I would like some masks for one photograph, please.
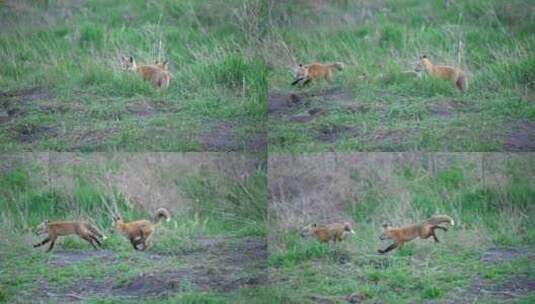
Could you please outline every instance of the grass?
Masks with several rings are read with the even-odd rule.
[[[533,105],[534,75],[534,18],[527,12],[534,7],[529,1],[518,0],[506,4],[500,1],[454,1],[446,8],[443,1],[404,1],[318,3],[314,5],[304,2],[276,5],[272,12],[273,28],[266,42],[266,56],[269,67],[269,89],[272,96],[283,95],[282,99],[290,99],[290,93],[299,95],[303,104],[269,115],[269,150],[274,152],[359,151],[480,151],[529,150],[529,142],[515,143],[508,138],[519,135],[518,124],[535,121],[535,109]],[[469,89],[464,93],[459,92],[447,82],[426,77],[419,78],[403,72],[413,70],[418,57],[426,53],[435,63],[461,66],[469,75]],[[289,85],[293,76],[291,69],[298,63],[344,61],[346,70],[335,73],[333,84],[321,83],[302,88]],[[318,108],[325,110],[325,114],[314,116],[307,122],[296,122],[293,118]],[[528,127],[528,141],[533,142],[533,127]]]
[[[141,1],[122,3],[105,0],[93,0],[88,2],[61,4],[52,2],[10,1],[0,4],[0,13],[4,30],[0,32],[0,58],[3,62],[0,73],[2,127],[0,131],[0,143],[3,151],[38,150],[71,151],[197,151],[214,150],[229,151],[258,150],[250,145],[263,130],[267,85],[265,65],[262,58],[253,52],[256,43],[236,16],[245,4],[240,1],[225,2],[167,1],[156,3]],[[119,55],[133,55],[139,63],[149,63],[166,58],[175,77],[168,89],[159,91],[133,74],[120,70]],[[231,125],[224,135],[230,142],[222,146],[210,142],[222,125]],[[242,17],[254,20],[260,16],[247,14]],[[256,6],[255,1],[247,1],[250,6]]]
[[[528,286],[533,279],[534,266],[530,261],[534,251],[534,224],[530,219],[535,211],[532,203],[534,178],[529,169],[533,167],[530,156],[509,159],[494,154],[492,164],[488,163],[487,180],[482,180],[475,161],[460,156],[450,158],[435,169],[418,166],[418,160],[395,165],[393,177],[387,177],[388,173],[382,172],[376,183],[364,167],[360,169],[361,175],[354,169],[345,169],[343,161],[356,160],[339,155],[336,173],[350,172],[353,185],[348,185],[324,169],[325,180],[313,176],[319,172],[311,168],[319,159],[294,163],[297,171],[288,170],[311,189],[319,188],[323,191],[339,191],[334,197],[352,197],[344,205],[345,220],[352,220],[355,233],[339,244],[323,244],[313,239],[304,239],[299,236],[299,227],[281,221],[291,219],[299,221],[286,213],[279,218],[275,213],[271,218],[269,266],[274,292],[282,298],[284,303],[345,303],[346,297],[353,294],[364,303],[424,303],[471,302],[477,298],[477,303],[528,303],[534,296]],[[378,248],[385,248],[392,242],[378,240],[382,223],[387,222],[394,226],[414,223],[435,214],[450,214],[457,223],[447,231],[437,233],[440,243],[435,243],[432,239],[409,242],[403,248],[384,255],[377,254]],[[316,212],[315,218],[329,218],[318,205],[314,211],[300,205],[295,212],[302,216]],[[351,195],[344,195],[345,187],[359,189],[359,183],[367,186]],[[331,216],[337,213],[337,201],[328,201]],[[301,200],[293,198],[287,204],[296,204]],[[299,187],[299,180],[287,188]],[[306,199],[315,201],[309,192]],[[285,180],[290,180],[291,176],[281,176]],[[306,178],[299,170],[307,171]],[[493,260],[493,254],[500,256]]]
[[[172,207],[172,220],[159,226],[155,233],[152,246],[144,252],[135,252],[127,239],[115,232],[111,225],[112,213],[117,213],[127,220],[151,218],[149,198],[144,198],[141,205],[129,201],[119,187],[106,188],[100,181],[110,181],[109,177],[124,174],[133,168],[135,161],[123,163],[111,160],[95,164],[89,155],[80,154],[76,167],[69,162],[51,168],[49,161],[36,161],[39,157],[21,162],[12,157],[0,178],[0,226],[4,232],[0,246],[0,302],[25,303],[33,295],[50,301],[63,300],[78,296],[88,303],[131,303],[139,300],[138,296],[131,296],[121,291],[140,278],[148,280],[142,288],[158,288],[158,284],[152,287],[149,279],[160,274],[159,283],[167,297],[147,297],[150,303],[219,303],[231,301],[242,303],[259,291],[254,287],[221,291],[216,288],[209,292],[195,287],[201,275],[200,282],[234,280],[244,280],[254,275],[260,265],[250,264],[246,261],[233,262],[234,249],[265,238],[265,169],[259,166],[247,175],[242,171],[238,180],[206,168],[185,175],[176,170],[160,170],[154,161],[150,162],[150,168],[165,181],[169,181],[189,204],[179,203]],[[35,226],[45,219],[85,219],[95,224],[109,238],[103,241],[104,250],[94,251],[85,241],[73,236],[60,238],[52,253],[30,247],[44,237],[33,235]],[[242,268],[223,275],[218,275],[228,267],[235,267],[234,262]],[[51,175],[55,176],[53,186],[46,181]],[[153,186],[152,194],[164,198]],[[174,279],[164,278],[168,273],[178,276]],[[241,253],[248,259],[248,254],[258,254],[253,251]],[[168,158],[165,166],[174,166]],[[189,273],[187,277],[181,277],[181,271]],[[111,286],[111,294],[104,291]],[[154,185],[157,180],[145,182]],[[176,280],[176,286],[168,280]],[[73,177],[72,184],[66,181]]]

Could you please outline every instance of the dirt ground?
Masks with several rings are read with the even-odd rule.
[[[76,131],[65,130],[59,123],[51,123],[44,125],[36,125],[30,124],[18,125],[17,121],[28,115],[38,113],[61,114],[91,111],[82,104],[74,101],[67,103],[56,100],[49,88],[35,87],[16,91],[0,92],[0,127],[6,128],[13,139],[20,144],[29,145],[35,144],[42,140],[59,137],[65,139],[68,144],[67,150],[82,150],[89,147],[97,147],[108,142],[115,136],[121,132],[120,128],[112,127],[97,129],[88,128]],[[238,123],[213,120],[204,122],[206,129],[198,132],[194,132],[190,135],[181,134],[180,136],[200,144],[202,151],[230,152],[246,150],[256,152],[266,149],[267,138],[265,131],[252,132],[246,136],[240,136]],[[147,120],[157,116],[172,113],[179,113],[181,109],[167,104],[163,104],[157,100],[143,99],[130,102],[125,106],[124,113],[109,113],[111,121],[116,116],[130,115],[139,120]],[[167,130],[157,130],[155,136],[162,136],[177,137],[174,133]],[[146,130],[150,133],[156,130]]]
[[[302,124],[309,124],[319,117],[329,114],[329,107],[335,104],[339,111],[344,111],[350,113],[366,113],[372,111],[379,113],[381,117],[387,115],[388,109],[380,105],[360,102],[354,98],[349,90],[334,87],[322,90],[316,93],[271,91],[268,97],[268,112],[270,121],[281,121],[285,123]],[[389,145],[400,146],[416,137],[419,131],[417,127],[411,130],[393,130],[379,129],[373,134],[364,134],[354,127],[343,125],[332,125],[332,126],[317,128],[311,127],[314,131],[316,139],[321,142],[334,143],[340,138],[346,137],[376,142],[380,145]],[[510,122],[505,124],[506,133],[503,139],[503,151],[519,152],[530,151],[535,151],[535,123],[524,120]],[[480,109],[464,101],[453,100],[442,100],[431,103],[427,106],[427,112],[434,118],[445,120],[451,119],[462,113],[479,113]],[[494,136],[489,133],[483,136]]]
[[[267,245],[265,240],[253,238],[236,239],[224,237],[204,238],[198,240],[198,246],[194,251],[173,255],[163,255],[147,252],[139,252],[143,259],[155,264],[172,265],[176,261],[177,268],[158,269],[140,274],[129,279],[125,282],[119,282],[115,277],[107,276],[96,279],[85,279],[73,282],[68,287],[58,287],[44,280],[38,282],[40,291],[37,297],[46,300],[64,302],[81,301],[90,297],[139,299],[164,297],[182,291],[205,291],[227,293],[242,288],[259,286],[267,282],[266,260],[267,256]],[[119,262],[119,257],[111,250],[91,251],[72,251],[58,250],[53,252],[48,263],[52,271],[58,267],[63,267],[86,261],[96,260],[100,263],[111,264]]]

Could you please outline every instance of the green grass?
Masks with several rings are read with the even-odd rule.
[[[119,188],[112,187],[109,191],[102,183],[110,176],[131,169],[130,164],[108,161],[96,164],[81,154],[75,167],[69,162],[65,166],[49,167],[47,163],[32,161],[18,162],[12,157],[0,178],[0,226],[5,233],[0,241],[0,302],[22,303],[28,300],[33,293],[38,293],[51,301],[63,299],[64,290],[78,290],[80,284],[84,290],[101,289],[107,286],[123,288],[140,275],[178,271],[186,267],[197,267],[190,263],[196,263],[208,268],[205,279],[212,279],[220,271],[218,261],[209,260],[211,256],[203,256],[207,245],[201,245],[200,239],[212,242],[214,247],[219,242],[232,242],[225,245],[263,239],[266,233],[265,220],[265,197],[266,189],[265,170],[261,165],[247,175],[240,175],[239,181],[222,174],[218,175],[212,170],[200,170],[198,174],[187,174],[174,170],[156,172],[164,180],[169,181],[190,205],[180,204],[173,208],[171,221],[160,224],[155,233],[152,244],[145,252],[135,252],[126,238],[115,232],[111,225],[112,213],[117,212],[128,221],[138,219],[150,219],[153,215],[129,201]],[[45,238],[34,234],[35,226],[45,219],[55,220],[68,219],[85,219],[95,224],[109,238],[102,242],[104,250],[94,251],[88,243],[74,236],[59,238],[52,254],[44,252],[48,244],[36,250],[30,246]],[[255,288],[243,288],[228,292],[208,292],[196,289],[194,283],[184,279],[168,298],[147,298],[152,303],[225,303],[232,302],[243,303],[257,292]],[[136,302],[131,298],[118,295],[99,296],[97,291],[81,297],[89,303],[125,303]],[[61,267],[50,264],[66,254],[67,263],[71,257],[83,259]],[[225,274],[239,278],[254,275],[248,267]],[[52,174],[65,182],[64,186],[48,187],[46,180]],[[223,246],[222,259],[232,251]],[[104,257],[90,257],[93,253]],[[146,203],[141,205],[150,210]]]
[[[499,293],[491,293],[503,286],[525,285],[533,278],[534,266],[529,260],[535,249],[533,234],[535,226],[530,219],[535,212],[533,208],[533,179],[531,157],[519,157],[511,159],[495,158],[487,166],[486,178],[495,178],[496,185],[482,179],[476,162],[460,157],[456,160],[453,156],[446,167],[443,162],[438,170],[432,171],[415,165],[410,161],[395,167],[393,178],[381,175],[384,182],[373,183],[368,171],[362,176],[358,170],[350,175],[355,184],[363,183],[367,186],[356,195],[357,199],[346,203],[345,215],[354,221],[355,235],[350,235],[344,242],[336,244],[323,244],[313,239],[303,239],[298,234],[298,226],[271,235],[269,263],[274,292],[283,298],[285,303],[315,303],[321,300],[343,303],[346,296],[356,293],[365,299],[364,303],[424,303],[438,301],[471,302],[476,294],[478,303],[498,303],[504,299]],[[437,232],[440,243],[435,243],[432,239],[409,242],[402,248],[383,255],[376,254],[379,248],[385,248],[392,242],[378,240],[384,222],[395,226],[416,222],[435,214],[450,214],[457,223],[446,232]],[[512,248],[521,254],[488,262],[483,259],[492,248]],[[518,291],[510,303],[527,303],[534,295],[524,287],[524,291]],[[287,223],[281,223],[274,217],[272,226],[292,227]],[[490,293],[477,294],[477,285]],[[306,180],[315,180],[314,176],[306,176]],[[335,207],[337,202],[327,202]],[[327,184],[326,189],[333,188]]]
[[[121,3],[105,0],[94,0],[81,3],[64,4],[24,2],[0,4],[0,12],[5,30],[0,32],[0,59],[1,115],[7,119],[0,131],[0,143],[3,151],[35,150],[78,151],[166,151],[247,150],[256,149],[249,143],[260,136],[265,118],[265,97],[267,89],[266,71],[263,59],[253,52],[255,43],[236,19],[234,12],[242,7],[241,1],[212,2],[184,1],[166,1],[155,3],[136,1]],[[119,57],[124,54],[134,56],[138,63],[150,63],[165,57],[170,63],[170,69],[175,77],[168,89],[159,91],[133,74],[120,70]],[[226,131],[233,142],[222,147],[210,143],[206,137],[214,134],[223,125],[231,125],[232,129]]]
[[[301,2],[276,6],[272,14],[274,26],[266,46],[266,57],[270,68],[269,79],[270,93],[313,94],[302,98],[305,105],[291,108],[283,114],[270,115],[269,134],[269,150],[274,152],[355,151],[400,151],[415,150],[438,151],[502,151],[516,148],[507,145],[506,136],[520,132],[514,127],[518,122],[535,121],[533,101],[535,58],[533,54],[535,21],[528,11],[534,7],[529,1],[519,0],[507,3],[500,1],[455,1],[446,9],[442,1],[404,1],[320,3],[316,6]],[[461,94],[447,82],[426,77],[421,79],[402,73],[413,69],[419,55],[426,54],[437,64],[457,65],[459,40],[463,47],[461,67],[469,73],[469,90]],[[293,75],[291,69],[297,63],[344,61],[347,69],[336,73],[333,84],[322,83],[303,88],[290,86]],[[323,108],[328,112],[306,123],[290,121],[291,116],[307,114],[308,109]],[[335,139],[324,140],[321,133],[338,128]]]

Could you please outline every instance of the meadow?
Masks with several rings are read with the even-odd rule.
[[[262,7],[258,1],[127,1],[92,0],[88,1],[1,1],[0,6],[0,143],[2,151],[206,151],[260,151],[265,149],[265,130],[267,80],[264,61],[254,51],[260,40]],[[121,69],[119,58],[123,56],[134,56],[138,64],[167,60],[174,78],[168,89],[158,90],[135,74]]]
[[[267,279],[266,263],[267,251],[265,219],[266,213],[265,165],[253,158],[235,154],[184,154],[148,153],[144,154],[106,153],[79,154],[67,153],[37,153],[18,155],[1,155],[0,226],[3,232],[0,241],[0,303],[59,303],[76,301],[84,303],[195,303],[248,303],[248,299],[260,293]],[[108,237],[103,243],[103,249],[95,250],[86,242],[74,236],[62,237],[50,253],[45,252],[47,246],[36,248],[31,247],[45,237],[35,235],[35,226],[45,220],[79,219],[91,222]],[[115,232],[111,225],[112,215],[120,215],[128,221],[138,219],[152,219],[154,211],[161,206],[167,208],[172,214],[171,222],[158,225],[151,245],[146,251],[134,251],[127,239]]]
[[[269,68],[268,121],[269,152],[370,151],[535,151],[535,108],[534,104],[535,62],[534,52],[535,34],[534,6],[531,1],[520,0],[508,1],[444,1],[440,0],[426,1],[409,0],[389,1],[319,1],[274,2],[269,12],[270,31],[265,40],[264,55]],[[412,73],[418,58],[426,54],[434,63],[462,67],[468,74],[468,90],[462,93],[445,81]],[[344,62],[345,70],[335,72],[333,83],[321,82],[307,86],[291,86],[295,66],[311,62]]]
[[[535,234],[533,197],[535,180],[532,155],[511,155],[496,153],[456,153],[440,154],[402,153],[323,153],[309,156],[278,155],[269,161],[268,174],[270,199],[269,203],[268,262],[273,289],[280,303],[532,303],[535,298],[534,282]],[[436,214],[449,214],[455,221],[455,225],[437,233],[439,244],[431,239],[415,240],[404,245],[401,249],[382,255],[376,251],[390,246],[391,241],[379,241],[383,223],[398,226],[420,222]],[[343,221],[350,221],[356,233],[337,244],[323,244],[312,238],[303,238],[299,235],[301,228],[310,223],[324,224]]]

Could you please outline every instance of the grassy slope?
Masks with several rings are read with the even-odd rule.
[[[388,194],[384,185],[372,184],[366,193],[360,193],[358,203],[350,202],[346,212],[355,222],[355,235],[335,246],[324,245],[314,240],[302,240],[295,231],[273,239],[279,239],[278,244],[270,244],[272,251],[269,258],[272,280],[281,282],[274,287],[284,303],[343,303],[346,296],[355,293],[368,301],[362,303],[468,303],[477,299],[477,303],[503,303],[506,299],[511,302],[528,303],[535,298],[533,292],[526,294],[527,285],[535,279],[532,260],[535,253],[535,227],[531,219],[535,211],[533,204],[533,174],[526,174],[525,169],[534,167],[527,159],[509,162],[506,175],[510,181],[504,187],[485,185],[473,174],[473,169],[462,164],[430,174],[424,170],[413,168],[400,168],[397,177],[404,190]],[[389,222],[395,225],[424,218],[437,213],[453,214],[457,224],[447,232],[438,232],[439,244],[430,240],[417,240],[387,255],[377,255],[377,249],[387,247],[391,242],[378,240],[382,223]],[[520,255],[489,262],[482,260],[492,247],[518,249]],[[512,282],[524,288],[515,290]],[[478,282],[486,292],[478,291]],[[506,292],[513,294],[510,299]]]
[[[171,222],[161,225],[155,235],[153,245],[144,253],[134,252],[125,238],[112,232],[109,211],[115,204],[123,217],[129,219],[150,218],[149,214],[126,203],[121,193],[114,198],[107,197],[92,183],[86,182],[84,172],[78,175],[73,192],[69,195],[43,187],[38,180],[47,176],[45,168],[31,164],[13,167],[0,178],[1,191],[0,202],[0,226],[5,233],[0,240],[0,302],[17,303],[27,302],[29,298],[53,301],[57,295],[69,294],[68,290],[90,290],[96,286],[113,286],[117,288],[126,288],[128,283],[136,277],[169,271],[182,271],[191,262],[202,263],[191,272],[202,266],[217,272],[204,274],[209,278],[216,276],[219,269],[235,265],[211,265],[219,260],[203,260],[205,248],[199,242],[200,238],[210,242],[223,240],[222,248],[231,247],[223,256],[221,261],[232,260],[231,252],[235,242],[239,247],[242,240],[263,240],[265,236],[265,173],[261,167],[245,181],[239,184],[218,176],[202,174],[184,179],[177,183],[177,191],[181,191],[195,203],[190,210],[177,210]],[[30,247],[41,239],[32,234],[33,228],[44,219],[84,218],[94,222],[109,238],[103,242],[105,251],[93,251],[87,243],[75,237],[60,238],[52,254],[39,250]],[[168,297],[146,299],[151,303],[172,303],[179,300],[188,303],[219,303],[231,301],[243,301],[255,294],[262,293],[262,289],[250,288],[235,289],[230,292],[203,292],[196,289],[187,279],[180,280],[179,290],[170,288]],[[136,302],[140,298],[130,296],[94,294],[82,297],[89,303]],[[254,277],[260,265],[250,264],[228,275],[238,278]],[[68,260],[73,258],[81,260],[59,267],[54,265],[55,261],[61,262],[65,254]],[[245,256],[257,253],[241,252]],[[91,254],[104,256],[92,258]],[[56,298],[61,301],[70,297]]]
[[[530,1],[517,0],[505,3],[501,1],[451,1],[447,10],[441,0],[427,1],[404,0],[400,1],[348,1],[335,4],[324,2],[314,5],[301,1],[276,7],[273,14],[274,30],[266,48],[278,56],[267,56],[273,68],[269,77],[270,92],[322,94],[327,87],[346,95],[342,98],[328,94],[319,97],[305,98],[308,108],[293,108],[288,115],[306,114],[306,110],[316,107],[326,109],[328,113],[306,123],[290,122],[287,118],[270,117],[269,132],[270,151],[318,151],[333,150],[385,151],[416,150],[441,151],[500,151],[514,148],[505,146],[505,134],[517,132],[516,123],[535,120],[535,108],[533,102],[535,59],[533,51],[535,43],[533,5]],[[463,41],[462,67],[469,72],[469,90],[464,94],[459,93],[446,82],[433,80],[428,77],[421,79],[405,75],[402,71],[413,69],[419,55],[426,54],[436,63],[457,65],[458,41]],[[290,87],[292,76],[289,69],[295,62],[326,62],[343,61],[348,67],[336,75],[334,83],[302,88]],[[322,133],[337,132],[337,139],[331,142],[320,140]],[[531,125],[528,134],[534,132]]]
[[[263,61],[252,52],[255,41],[233,14],[241,10],[241,1],[212,2],[186,1],[167,1],[155,2],[137,1],[121,2],[102,0],[58,3],[45,1],[39,4],[12,1],[0,5],[3,29],[0,33],[0,81],[2,110],[0,114],[4,122],[0,131],[0,144],[3,150],[65,150],[192,151],[208,149],[235,150],[252,149],[248,143],[262,131],[265,114],[265,92],[267,87]],[[151,63],[159,57],[169,59],[171,72],[176,76],[169,89],[159,92],[135,76],[121,71],[117,60],[121,54],[132,55],[141,63]],[[202,137],[222,129],[232,132],[232,147],[207,147]]]

